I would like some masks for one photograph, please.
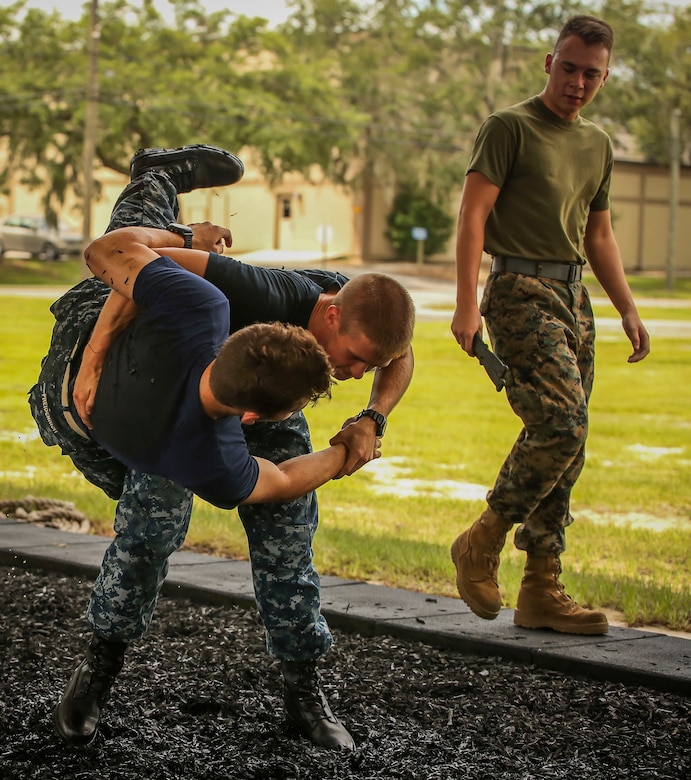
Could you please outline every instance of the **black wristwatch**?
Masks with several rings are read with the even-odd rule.
[[[165,228],[169,231],[177,234],[183,236],[184,240],[184,248],[191,249],[192,247],[194,234],[192,230],[189,226],[179,223],[172,222]]]
[[[358,420],[365,416],[369,417],[375,421],[377,425],[376,434],[378,437],[382,437],[386,431],[387,423],[387,418],[382,414],[373,409],[364,409],[357,415],[356,420]]]

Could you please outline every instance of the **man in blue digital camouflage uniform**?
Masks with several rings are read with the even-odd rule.
[[[339,274],[325,271],[290,271],[249,266],[220,254],[231,237],[227,232],[216,236],[217,253],[193,248],[208,223],[189,227],[178,223],[177,194],[197,188],[234,183],[243,175],[242,163],[224,150],[198,146],[174,150],[144,150],[133,157],[131,182],[117,201],[108,231],[131,224],[169,229],[178,248],[167,247],[164,254],[216,285],[231,301],[231,332],[251,323],[278,321],[306,327],[329,354],[335,379],[361,378],[370,370],[375,371],[367,407],[347,420],[331,442],[345,442],[349,454],[341,476],[352,474],[376,455],[387,417],[409,385],[413,363],[410,345],[415,314],[409,294],[394,280],[384,274],[364,274],[351,281]],[[132,471],[121,495],[119,465],[96,451],[85,467],[100,472],[91,478],[117,500],[115,534],[88,602],[87,621],[94,633],[85,658],[75,672],[56,713],[56,729],[71,744],[89,744],[98,732],[102,709],[123,662],[126,645],[141,638],[148,628],[168,566],[168,557],[183,543],[191,515],[192,493],[165,479]],[[316,662],[330,647],[333,639],[321,611],[319,578],[312,561],[312,542],[318,521],[317,500],[314,492],[294,501],[240,506],[239,513],[247,533],[257,605],[266,630],[269,653],[280,659],[284,682],[284,704],[289,717],[314,744],[329,748],[354,749],[353,738],[333,714],[321,689]],[[77,309],[87,322],[102,312],[91,334],[74,390],[74,401],[79,417],[89,425],[100,360],[114,337],[136,313],[120,301],[115,305],[104,284],[92,279],[82,283],[54,305],[56,314]],[[302,412],[282,422],[260,422],[244,428],[251,454],[277,463],[311,451],[308,426]]]
[[[495,352],[510,368],[506,389],[511,406],[524,425],[488,496],[487,507],[478,520],[454,541],[451,551],[460,595],[477,615],[488,620],[496,618],[503,603],[497,580],[499,557],[509,530],[516,525],[514,544],[528,554],[513,622],[522,627],[594,635],[608,632],[605,614],[578,606],[565,592],[559,581],[566,528],[572,521],[569,508],[571,490],[583,467],[588,426],[588,400],[592,389],[595,328],[588,294],[581,282],[581,272],[586,260],[621,316],[623,328],[634,349],[628,362],[640,361],[649,353],[649,336],[640,319],[629,288],[611,222],[609,195],[613,156],[609,136],[579,114],[606,82],[613,41],[612,27],[594,17],[578,16],[567,21],[544,65],[548,78],[542,94],[491,115],[480,129],[470,158],[460,210],[457,239],[457,305],[451,328],[461,348],[473,356],[473,337],[482,331],[483,315]],[[480,307],[476,298],[482,249],[492,256],[491,271]]]

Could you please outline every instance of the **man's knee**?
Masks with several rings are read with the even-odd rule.
[[[186,535],[191,515],[193,497],[190,491],[162,478],[138,472],[128,471],[125,480],[124,488],[117,505],[114,526],[120,544],[136,557],[157,560],[165,559],[182,545]]]
[[[588,424],[572,418],[565,424],[559,425],[550,430],[550,438],[557,443],[558,452],[562,452],[565,458],[571,459],[577,455],[584,447],[586,442],[588,431]]]

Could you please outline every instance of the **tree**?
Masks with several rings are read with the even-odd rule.
[[[691,162],[691,32],[691,6],[650,5],[643,2],[625,3],[620,0],[615,0],[608,4],[606,11],[616,30],[615,47],[611,75],[607,88],[610,92],[605,110],[616,127],[623,127],[631,133],[638,147],[648,161],[668,164],[670,157],[670,117],[675,109],[681,110],[681,157],[687,163]]]
[[[38,172],[42,170],[50,184],[45,200],[47,215],[54,214],[56,206],[63,201],[67,188],[77,183],[80,160],[81,138],[76,130],[75,116],[83,103],[85,82],[75,86],[74,70],[86,73],[83,54],[75,45],[76,25],[62,22],[57,15],[47,15],[38,11],[29,11],[20,21],[18,16],[22,2],[0,10],[0,45],[3,49],[4,73],[0,88],[0,133],[6,141],[8,153],[7,164],[1,175],[4,182],[11,170],[22,170],[24,183],[30,186],[45,184]]]
[[[96,164],[125,174],[136,148],[205,142],[231,149],[252,148],[256,163],[272,181],[291,170],[320,174],[368,193],[376,183],[398,192],[422,192],[429,201],[444,208],[451,193],[462,185],[473,138],[485,117],[496,109],[538,93],[544,84],[543,61],[566,17],[584,8],[572,0],[518,3],[501,0],[292,0],[293,14],[279,29],[269,29],[265,20],[225,12],[205,13],[200,0],[173,0],[175,23],[166,24],[151,1],[104,0],[101,5],[100,94]],[[69,187],[79,193],[87,74],[88,13],[75,23],[36,10],[24,11],[23,0],[0,10],[0,42],[5,66],[0,91],[0,134],[7,144],[8,162],[0,178],[20,169],[26,182],[46,190],[46,212],[56,212]],[[607,0],[598,12],[615,26],[616,42],[606,100],[596,101],[587,112],[615,137],[629,131],[649,159],[665,163],[669,153],[669,116],[674,107],[682,110],[683,159],[688,159],[691,115],[691,12],[688,7],[647,5],[643,0]]]
[[[392,210],[387,219],[389,227],[387,235],[398,256],[403,259],[411,260],[415,259],[418,247],[418,240],[414,235],[414,228],[423,228],[426,232],[425,245],[425,255],[433,255],[443,250],[452,234],[454,222],[447,212],[436,205],[422,192],[405,189],[396,196]]]
[[[307,68],[283,33],[267,30],[266,20],[241,16],[229,24],[225,11],[205,16],[197,0],[176,0],[176,27],[167,27],[150,0],[136,6],[123,0],[113,0],[100,8],[100,95],[96,164],[125,174],[136,148],[205,142],[231,149],[251,147],[257,151],[257,161],[271,179],[288,170],[310,171],[317,164],[328,174],[337,162],[333,150],[352,143],[354,112],[338,99],[334,85],[319,68]],[[46,189],[46,212],[56,211],[70,186],[79,195],[87,74],[87,14],[77,22],[65,22],[57,15],[31,10],[22,15],[23,1],[0,11],[0,39],[7,65],[0,91],[0,133],[7,141],[8,156],[4,174],[21,169],[25,183]],[[315,133],[315,118],[321,123]]]

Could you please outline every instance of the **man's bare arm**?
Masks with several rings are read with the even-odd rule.
[[[174,241],[184,241],[183,237],[167,231],[144,229],[148,232],[139,235],[140,241],[148,241],[151,249],[155,250],[157,256],[166,255],[183,267],[199,276],[204,276],[210,250],[223,253],[224,245],[231,246],[232,240],[229,230],[208,222],[192,224],[193,236],[193,249],[185,249],[169,245]],[[115,292],[97,320],[90,342],[95,352],[105,352],[119,332],[136,316],[137,307],[124,296],[117,297]],[[155,244],[157,237],[161,242],[160,247]]]
[[[127,227],[110,232],[92,242],[85,251],[84,255],[87,266],[96,277],[126,298],[131,300],[136,279],[141,269],[159,256],[149,245],[154,240],[156,231],[139,227]]]
[[[389,365],[376,369],[367,407],[375,410],[388,417],[403,396],[411,382],[414,364],[413,350],[409,347],[405,355],[392,361]],[[381,440],[376,436],[376,422],[368,417],[357,418],[351,417],[345,421],[341,430],[329,440],[331,445],[342,442],[347,445],[349,453],[343,468],[337,477],[350,476],[373,459],[380,457]]]
[[[75,381],[73,397],[78,414],[87,427],[91,427],[90,418],[96,391],[106,353],[118,334],[124,330],[137,314],[138,308],[130,298],[113,290],[97,319],[89,341],[84,351],[81,366]],[[122,233],[122,240],[135,241],[155,251],[151,259],[165,254],[191,272],[203,277],[207,264],[209,251],[223,252],[224,246],[232,246],[230,230],[207,222],[191,224],[193,232],[193,249],[171,247],[174,242],[184,243],[184,238],[170,231],[147,228],[130,228],[129,237]],[[97,239],[91,246],[95,246],[97,253],[101,248],[101,239]],[[114,231],[101,238],[113,235]]]
[[[131,299],[134,282],[141,268],[162,254],[159,250],[165,248],[171,250],[170,255],[175,251],[174,260],[184,267],[199,275],[203,275],[203,269],[208,261],[208,252],[222,250],[224,240],[228,247],[232,242],[230,230],[206,222],[193,225],[193,249],[176,253],[175,248],[185,241],[182,236],[163,229],[136,226],[121,228],[110,232],[92,242],[85,252],[86,263],[94,275],[124,296]]]
[[[585,248],[589,263],[596,277],[622,318],[622,326],[633,348],[633,352],[627,360],[632,363],[641,361],[650,353],[650,340],[649,335],[641,320],[625,275],[622,259],[612,226],[610,210],[590,212],[585,237]]]
[[[294,500],[311,492],[332,479],[340,472],[347,457],[347,449],[342,443],[323,450],[299,456],[276,464],[261,458],[255,458],[259,465],[259,477],[254,489],[250,495],[241,504],[253,504]]]
[[[73,398],[78,415],[88,428],[92,427],[90,417],[93,410],[95,395],[107,350],[117,337],[127,326],[137,314],[138,308],[134,302],[112,290],[100,313],[88,342],[83,352],[81,364],[74,384]]]
[[[500,189],[482,174],[476,171],[470,171],[466,177],[458,218],[456,248],[456,275],[457,281],[456,308],[452,319],[451,330],[458,343],[467,354],[474,356],[473,343],[475,333],[482,334],[482,322],[477,299],[477,292],[485,235],[485,227],[487,219],[500,193]]]
[[[407,390],[412,379],[414,366],[414,357],[412,347],[409,347],[406,353],[393,361],[388,365],[375,370],[368,406],[379,411],[387,417],[392,412]]]
[[[208,263],[208,253],[212,251],[223,252],[224,244],[231,247],[232,239],[229,230],[208,222],[192,224],[193,236],[193,249],[187,249],[171,246],[172,241],[184,241],[183,237],[168,231],[144,229],[148,232],[139,234],[140,243],[146,241],[151,249],[155,250],[157,256],[166,255],[191,272],[203,277]],[[114,339],[136,315],[137,307],[124,296],[117,297],[115,292],[98,318],[90,342],[95,352],[105,352]],[[160,246],[155,245],[157,239],[161,242]]]

